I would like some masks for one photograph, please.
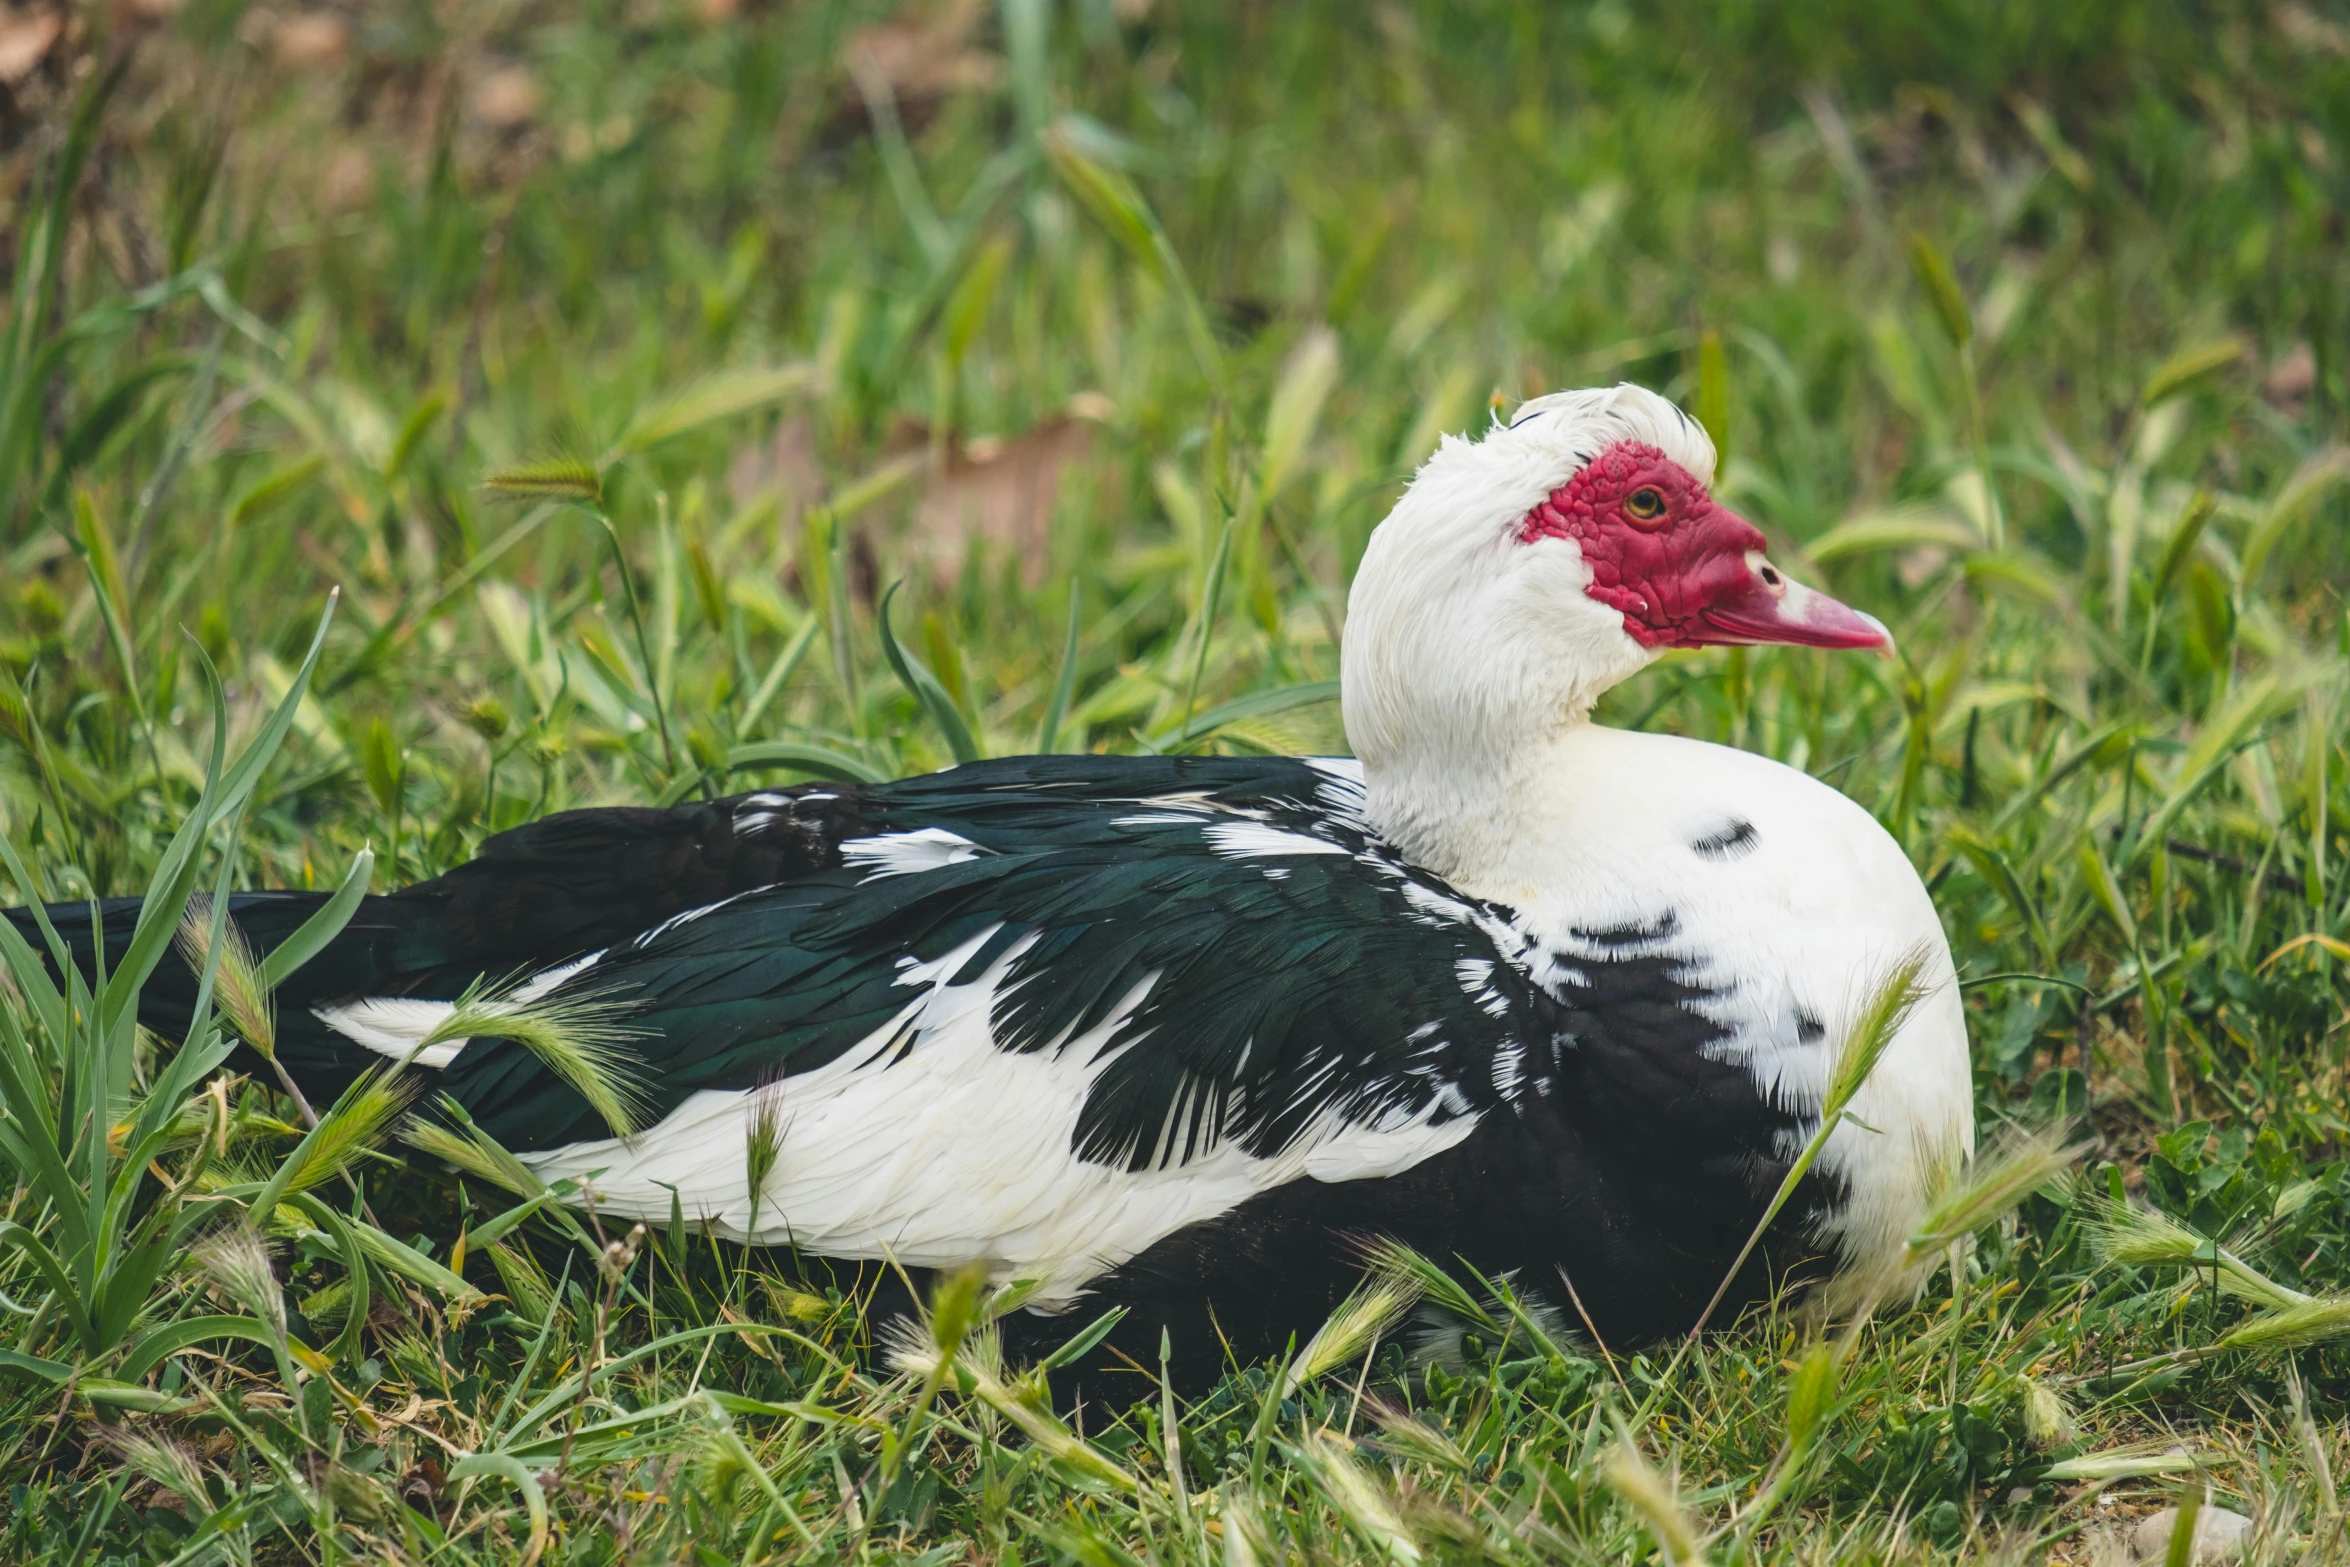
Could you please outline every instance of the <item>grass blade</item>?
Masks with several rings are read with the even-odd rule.
[[[1036,747],[1039,754],[1053,754],[1058,748],[1061,727],[1074,692],[1079,660],[1081,628],[1081,587],[1073,577],[1070,583],[1067,627],[1056,679],[1045,715],[1040,725]]]
[[[929,668],[906,652],[895,637],[890,614],[891,601],[902,584],[892,584],[883,596],[875,616],[885,656],[901,683],[914,696],[946,741],[957,765],[978,761],[982,753],[957,704]]]
[[[332,898],[265,957],[260,966],[260,984],[274,990],[330,944],[342,932],[357,911],[370,886],[374,861],[373,851],[363,848],[355,855],[350,870]]]

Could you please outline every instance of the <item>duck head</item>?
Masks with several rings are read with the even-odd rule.
[[[1710,495],[1716,452],[1702,428],[1667,400],[1636,386],[1622,385],[1539,397],[1477,441],[1447,437],[1372,536],[1351,591],[1342,665],[1345,727],[1365,770],[1373,819],[1405,849],[1440,870],[1460,858],[1459,835],[1511,830],[1511,803],[1538,789],[1542,758],[1563,734],[1586,722],[1598,696],[1674,648],[1768,644],[1890,651],[1891,636],[1878,620],[1795,582],[1769,560],[1762,533]]]

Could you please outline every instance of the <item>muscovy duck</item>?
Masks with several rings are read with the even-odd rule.
[[[1589,1328],[1619,1346],[1687,1328],[1706,1304],[1815,1124],[1832,1059],[1866,988],[1903,952],[1925,948],[1930,997],[1911,1014],[1775,1234],[1734,1286],[1749,1299],[1792,1270],[1880,1254],[1920,1216],[1936,1164],[1972,1144],[1964,1019],[1935,909],[1899,847],[1860,806],[1803,773],[1739,750],[1593,724],[1594,701],[1670,649],[1737,643],[1882,650],[1881,624],[1780,574],[1756,529],[1710,497],[1714,452],[1702,429],[1653,393],[1622,386],[1537,398],[1478,440],[1446,439],[1373,536],[1351,592],[1341,673],[1351,759],[1024,756],[873,786],[813,784],[664,809],[573,810],[498,836],[447,876],[367,901],[345,933],[280,992],[280,1060],[318,1096],[415,1047],[477,980],[519,977],[515,1000],[594,995],[626,1005],[649,1113],[623,1137],[516,1041],[483,1037],[426,1048],[412,1063],[546,1178],[578,1178],[605,1216],[700,1220],[722,1237],[921,1268],[977,1261],[1044,1281],[1022,1322],[1055,1341],[1075,1326],[1033,1314],[1124,1305],[1131,1313],[1100,1352],[1155,1366],[1164,1329],[1187,1382],[1309,1331],[1355,1280],[1362,1238],[1382,1234],[1556,1298],[1563,1278]],[[241,894],[232,913],[263,951],[295,929],[318,895]],[[185,1027],[189,976],[166,965],[147,990],[148,1022]],[[780,1134],[761,1191],[750,1190],[752,1127]]]

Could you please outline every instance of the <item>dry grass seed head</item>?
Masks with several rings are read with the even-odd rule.
[[[281,1173],[280,1196],[290,1196],[313,1189],[338,1175],[362,1154],[376,1147],[413,1101],[421,1086],[413,1079],[396,1071],[384,1074],[369,1071],[356,1081],[289,1157],[289,1164]]]
[[[219,915],[220,942],[213,991],[216,1007],[241,1037],[265,1058],[275,1059],[276,1039],[273,999],[257,958],[235,919]],[[175,936],[175,944],[190,969],[200,974],[212,956],[215,913],[214,900],[208,892],[190,896]]]
[[[1999,1220],[2027,1197],[2055,1185],[2088,1150],[2088,1144],[2068,1145],[2069,1129],[2061,1125],[2005,1136],[1975,1158],[1961,1177],[1937,1199],[1917,1231],[1906,1241],[1900,1265],[1905,1268],[1921,1265],[1954,1241],[1974,1234]]]
[[[1668,1567],[1693,1567],[1704,1560],[1700,1536],[1680,1503],[1675,1477],[1651,1466],[1626,1434],[1621,1437],[1602,1470],[1604,1480],[1634,1511],[1651,1532]]]
[[[101,1441],[116,1454],[123,1466],[161,1489],[177,1495],[192,1507],[208,1510],[212,1506],[201,1462],[189,1448],[159,1433],[112,1428],[101,1433]]]
[[[198,1264],[233,1302],[264,1324],[274,1337],[283,1340],[287,1327],[283,1294],[266,1245],[249,1224],[240,1219],[199,1242],[192,1252]]]
[[[1001,1414],[1050,1457],[1129,1492],[1138,1488],[1136,1478],[1075,1434],[1031,1395],[1033,1388],[1007,1384],[987,1366],[966,1358],[957,1362],[968,1381],[970,1393]],[[948,1363],[927,1325],[899,1319],[883,1331],[884,1362],[896,1371],[922,1381],[943,1375]]]
[[[486,1132],[472,1124],[455,1101],[444,1096],[439,1103],[444,1120],[414,1119],[402,1130],[402,1142],[526,1199],[543,1195],[548,1189],[544,1181]]]
[[[649,1092],[636,1074],[637,1059],[629,1046],[640,1034],[618,1021],[627,1004],[607,993],[585,990],[519,1001],[512,998],[512,986],[477,985],[462,995],[418,1048],[477,1039],[507,1039],[523,1047],[582,1096],[617,1137],[628,1137],[641,1125],[650,1101]]]
[[[1366,1279],[1376,1287],[1394,1291],[1412,1291],[1425,1303],[1474,1325],[1499,1328],[1494,1316],[1451,1273],[1425,1255],[1390,1237],[1381,1236],[1372,1240],[1361,1249],[1367,1266]]]
[[[1352,1443],[1329,1431],[1311,1431],[1305,1436],[1297,1455],[1322,1496],[1370,1548],[1393,1562],[1415,1564],[1423,1559],[1423,1551],[1406,1525],[1394,1497],[1357,1461]]]
[[[2350,1296],[2331,1296],[2286,1306],[2254,1316],[2223,1335],[2213,1347],[2222,1350],[2280,1350],[2310,1347],[2350,1335]]]
[[[768,1183],[781,1159],[784,1127],[784,1086],[781,1077],[769,1077],[754,1089],[750,1114],[745,1125],[745,1182],[754,1226]]]
[[[1849,1107],[1911,1015],[1934,990],[1924,977],[1931,956],[1923,946],[1910,949],[1898,956],[1864,999],[1846,1032],[1823,1097],[1822,1119],[1832,1123]]]
[[[1416,1280],[1408,1276],[1370,1276],[1337,1307],[1293,1359],[1281,1382],[1280,1396],[1286,1398],[1300,1386],[1359,1359],[1375,1341],[1407,1313],[1420,1297]]]

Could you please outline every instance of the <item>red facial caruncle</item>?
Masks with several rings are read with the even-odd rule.
[[[1552,537],[1574,541],[1592,575],[1587,596],[1622,613],[1625,632],[1647,648],[1770,643],[1840,648],[1888,648],[1891,642],[1881,622],[1791,582],[1768,561],[1761,531],[1719,503],[1689,471],[1654,446],[1628,440],[1602,451],[1521,520],[1516,538],[1527,545]]]

